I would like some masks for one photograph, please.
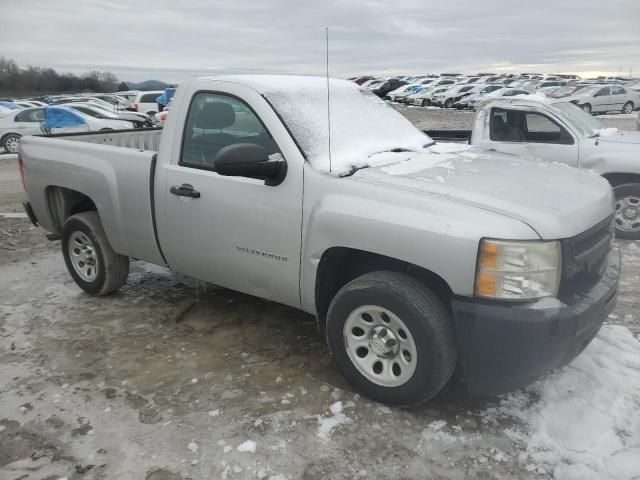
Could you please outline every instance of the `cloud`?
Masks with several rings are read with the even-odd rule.
[[[330,26],[330,57],[332,74],[340,76],[362,73],[426,73],[436,71],[519,71],[526,70],[575,72],[633,70],[640,74],[640,59],[638,55],[640,4],[639,0],[620,0],[608,3],[597,0],[575,0],[523,2],[467,0],[426,1],[339,0],[304,2],[292,0],[262,0],[258,2],[239,2],[212,0],[161,0],[132,2],[128,0],[0,0],[2,4],[1,53],[23,65],[31,64],[79,73],[93,69],[110,70],[123,79],[136,80],[151,78],[179,81],[194,75],[234,72],[321,73],[324,68],[324,26]]]

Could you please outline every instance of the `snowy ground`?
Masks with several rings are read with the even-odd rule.
[[[0,479],[137,479],[158,480],[271,478],[275,479],[549,479],[640,479],[640,296],[640,242],[622,242],[623,275],[617,308],[592,344],[570,366],[550,374],[528,388],[497,399],[455,399],[445,395],[417,409],[390,409],[356,395],[331,365],[322,335],[317,332],[313,318],[292,309],[219,288],[198,289],[191,279],[136,261],[128,285],[112,297],[96,299],[82,294],[66,273],[57,242],[50,243],[22,217],[0,215]],[[20,189],[13,159],[0,160],[0,213],[17,211]]]

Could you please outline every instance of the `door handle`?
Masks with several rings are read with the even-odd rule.
[[[170,193],[178,196],[182,196],[192,198],[200,198],[200,192],[195,190],[192,185],[188,184],[183,184],[180,186],[172,186],[170,189]]]

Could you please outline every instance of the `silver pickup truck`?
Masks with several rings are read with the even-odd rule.
[[[192,80],[179,87],[165,129],[23,138],[19,160],[27,193],[26,210],[32,221],[60,240],[68,271],[80,287],[92,295],[108,295],[126,283],[130,258],[167,266],[186,275],[314,313],[326,330],[327,341],[337,366],[354,387],[375,400],[395,405],[414,405],[432,398],[453,378],[473,394],[491,394],[512,390],[574,359],[592,339],[615,304],[621,256],[612,245],[613,196],[609,184],[599,176],[573,169],[455,144],[436,144],[390,107],[345,81],[330,80],[330,125],[325,78],[268,76],[230,76]]]
[[[621,238],[640,240],[640,132],[619,130],[615,128],[604,128],[601,122],[567,99],[547,99],[528,96],[489,102],[476,114],[472,131],[431,131],[432,137],[442,140],[467,141],[485,150],[503,152],[538,158],[596,172],[604,177],[613,187],[616,200],[615,226],[617,236]]]

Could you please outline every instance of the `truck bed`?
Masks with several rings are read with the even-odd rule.
[[[96,207],[111,245],[117,253],[159,264],[165,264],[156,243],[154,211],[154,180],[156,157],[162,129],[137,129],[120,131],[80,133],[45,136],[26,136],[22,139],[20,152],[24,170],[29,202],[40,225],[53,234],[60,235],[64,218],[73,211],[74,200],[81,196],[87,197]]]

